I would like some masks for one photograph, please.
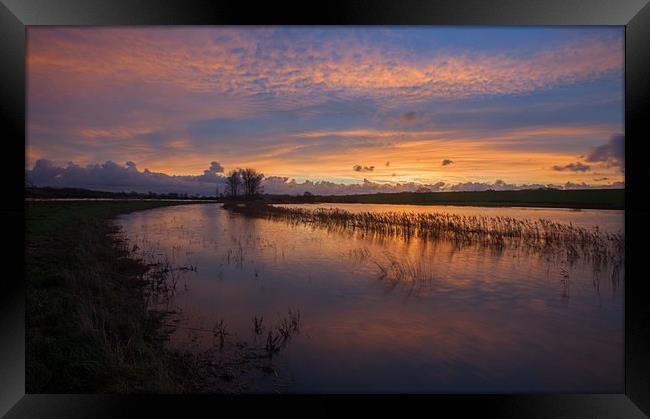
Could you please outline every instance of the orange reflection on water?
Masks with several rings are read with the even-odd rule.
[[[477,246],[458,248],[451,243],[379,237],[245,217],[222,210],[217,203],[164,208],[130,214],[119,221],[130,240],[156,257],[169,258],[173,266],[194,266],[198,270],[180,272],[179,290],[169,304],[180,311],[178,328],[171,338],[170,346],[198,351],[215,343],[211,334],[191,329],[209,330],[222,318],[233,341],[259,342],[252,331],[252,316],[263,316],[267,327],[278,325],[289,308],[300,311],[300,331],[277,357],[278,368],[291,379],[288,391],[401,392],[620,392],[623,381],[623,278],[614,280],[612,266],[596,270],[587,260],[568,261],[557,255],[543,255],[507,248],[499,252]],[[573,219],[594,217],[592,213],[572,212]],[[381,273],[394,263],[400,268],[389,276]]]

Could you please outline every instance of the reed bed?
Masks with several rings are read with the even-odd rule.
[[[387,212],[382,213],[368,212],[355,213],[340,209],[308,209],[279,207],[261,204],[249,204],[244,206],[226,208],[246,215],[284,221],[293,224],[306,224],[321,228],[340,230],[358,231],[375,235],[399,237],[407,240],[414,238],[429,240],[448,240],[459,246],[479,245],[499,250],[509,246],[523,246],[537,250],[550,251],[564,251],[568,260],[576,260],[582,257],[590,257],[597,265],[621,260],[624,255],[624,234],[613,233],[550,221],[545,219],[525,220],[509,217],[465,216],[441,212],[433,213]]]

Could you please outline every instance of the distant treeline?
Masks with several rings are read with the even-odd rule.
[[[99,191],[80,188],[63,188],[41,187],[26,187],[25,194],[27,198],[54,199],[186,199],[207,200],[205,199],[215,200],[215,196],[202,196],[174,193],[158,193],[150,192],[146,193],[132,192],[117,192]]]
[[[535,189],[533,190],[499,191],[429,192],[425,193],[410,192],[333,196],[322,196],[306,194],[299,196],[280,195],[268,196],[271,201],[280,203],[357,203],[390,204],[441,205],[494,206],[510,206],[547,207],[597,209],[624,209],[624,189],[558,190],[552,189]]]
[[[350,195],[315,195],[308,193],[297,195],[264,194],[256,198],[271,203],[357,203],[390,204],[494,206],[515,206],[602,209],[624,209],[624,189],[597,189],[575,190],[535,189],[533,190],[501,191],[433,192],[411,192]],[[90,198],[109,199],[183,199],[212,200],[218,202],[232,201],[232,198],[209,196],[191,196],[186,194],[166,193],[110,192],[73,188],[30,187],[25,190],[27,198],[56,199]]]

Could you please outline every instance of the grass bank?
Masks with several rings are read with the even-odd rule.
[[[188,362],[179,362],[179,357],[164,350],[163,343],[165,337],[161,331],[161,314],[149,310],[145,300],[146,280],[144,274],[148,268],[142,261],[133,258],[124,243],[116,236],[117,228],[110,221],[115,215],[141,210],[179,204],[174,202],[27,202],[26,208],[26,393],[172,393],[192,391],[196,388],[191,382],[199,377]]]
[[[558,208],[593,209],[624,209],[624,189],[559,190],[547,189],[536,189],[534,190],[500,191],[477,191],[420,193],[412,192],[366,194],[334,196],[305,195],[295,196],[269,195],[266,200],[276,203],[352,203],[385,204],[436,205],[483,206],[539,207]]]

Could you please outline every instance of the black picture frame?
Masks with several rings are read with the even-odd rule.
[[[636,418],[650,416],[650,319],[648,303],[644,240],[649,231],[650,211],[645,153],[649,121],[650,84],[650,7],[647,0],[610,1],[606,0],[504,0],[494,1],[468,0],[420,1],[350,0],[312,4],[305,2],[297,4],[268,2],[259,4],[229,1],[147,0],[132,1],[70,0],[2,0],[0,7],[0,100],[4,143],[10,149],[1,166],[5,193],[0,207],[2,218],[10,230],[12,243],[24,243],[25,129],[25,28],[31,25],[221,25],[229,24],[372,25],[624,25],[626,41],[625,125],[626,183],[625,222],[626,247],[625,344],[625,392],[620,394],[470,395],[433,395],[417,397],[358,397],[366,409],[402,414],[413,407],[424,408],[426,413],[436,413],[451,408],[454,416],[470,413],[486,416],[539,418],[586,417]],[[242,409],[259,408],[267,412],[285,414],[289,410],[274,410],[277,402],[287,402],[288,409],[295,409],[295,399],[312,403],[310,410],[300,410],[303,415],[324,415],[338,406],[338,401],[350,401],[351,397],[313,396],[304,397],[234,396],[128,396],[106,395],[25,395],[24,312],[24,248],[16,244],[7,247],[4,253],[8,265],[17,266],[14,274],[2,274],[0,300],[0,414],[9,417],[107,417],[146,416],[181,412],[186,418],[205,409],[215,415],[223,413],[224,402],[236,402]]]

